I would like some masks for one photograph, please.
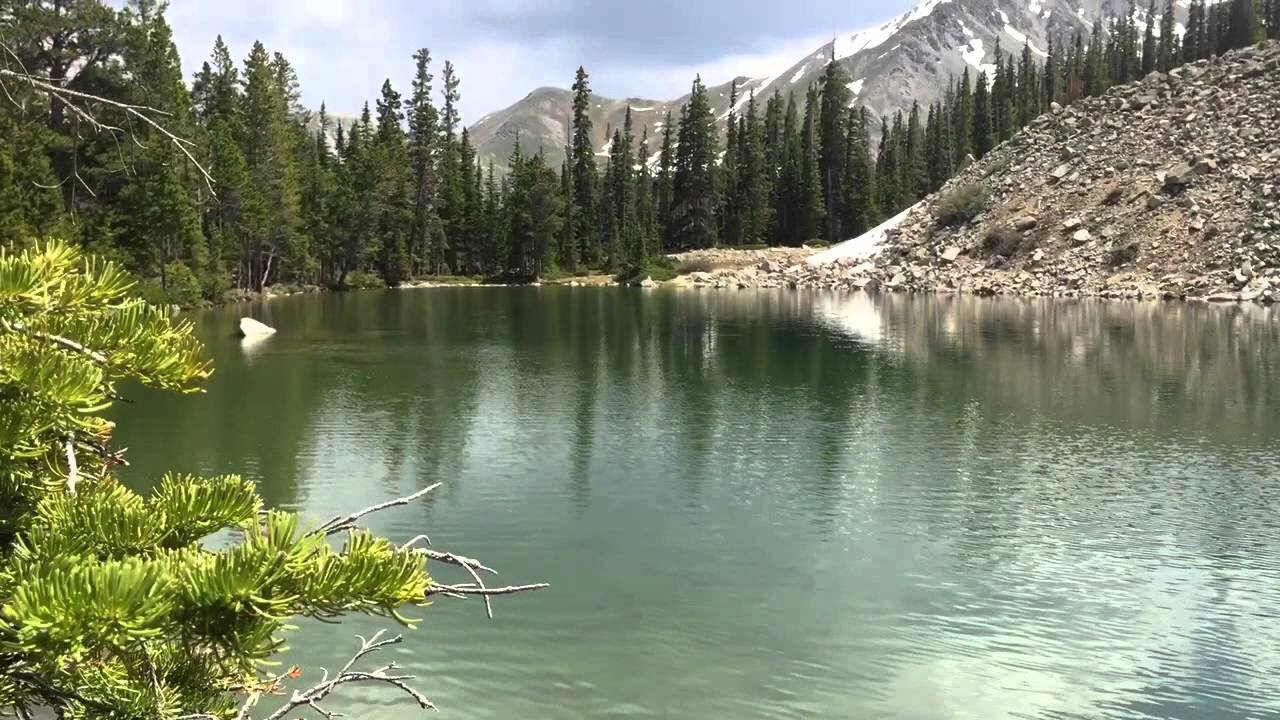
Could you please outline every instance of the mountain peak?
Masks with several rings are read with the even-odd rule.
[[[1077,31],[1087,34],[1094,21],[1127,13],[1129,0],[924,0],[907,12],[876,27],[842,33],[773,76],[754,78],[743,75],[707,89],[712,106],[721,122],[728,116],[732,84],[739,87],[738,111],[744,110],[751,91],[762,97],[774,92],[802,94],[811,83],[817,82],[831,61],[841,62],[852,78],[853,101],[879,117],[909,110],[914,101],[924,106],[939,100],[951,80],[969,69],[973,73],[994,70],[994,52],[998,41],[1004,52],[1019,53],[1025,43],[1042,59],[1050,37],[1068,41]],[[547,151],[548,161],[557,164],[562,160],[573,94],[561,88],[539,88],[508,108],[485,116],[470,129],[480,157],[502,164],[509,155],[517,131],[522,141],[537,139]],[[622,124],[627,105],[631,105],[637,135],[646,127],[651,137],[659,132],[666,112],[678,113],[688,95],[666,101],[635,98],[617,100],[595,95],[592,103],[593,147],[605,147],[610,130]],[[1179,16],[1185,16],[1186,8],[1177,3]]]

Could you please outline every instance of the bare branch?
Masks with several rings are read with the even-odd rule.
[[[337,717],[318,706],[334,689],[343,684],[358,682],[378,682],[391,685],[413,698],[423,710],[437,710],[435,706],[425,695],[408,685],[406,681],[414,679],[412,675],[394,675],[389,673],[397,667],[393,663],[371,671],[353,670],[354,666],[365,656],[401,642],[403,637],[398,635],[386,640],[381,639],[386,630],[380,630],[371,638],[356,637],[361,640],[361,647],[336,675],[330,676],[326,671],[320,683],[304,691],[294,691],[290,700],[284,705],[266,717],[266,720],[279,720],[302,706],[310,707],[328,718]]]
[[[370,514],[393,507],[406,505],[416,499],[423,496],[442,485],[442,483],[436,483],[410,495],[398,498],[374,505],[346,516],[336,516],[321,526],[317,531],[327,535],[331,535],[346,530],[354,528],[356,521]]]
[[[471,584],[451,585],[436,583],[432,583],[425,592],[428,597],[439,594],[452,597],[473,595],[484,596],[491,596],[513,594],[523,592],[534,591],[550,587],[549,583],[541,583],[493,588],[481,587]]]
[[[452,553],[439,551],[428,549],[419,549],[417,552],[424,555],[433,560],[450,564],[470,570],[479,570],[490,574],[497,575],[497,571],[484,565],[477,560]]]
[[[152,107],[122,102],[99,96],[81,92],[54,84],[46,79],[28,73],[0,67],[0,78],[10,78],[17,82],[22,83],[62,104],[75,116],[97,130],[113,133],[124,133],[121,128],[107,124],[76,104],[75,100],[99,103],[115,108],[125,113],[126,118],[136,118],[164,136],[172,145],[182,152],[201,174],[210,192],[216,196],[213,179],[208,171],[194,156],[190,150],[196,144],[174,134],[153,119],[151,115],[169,117],[171,113]],[[10,97],[6,86],[5,94]]]

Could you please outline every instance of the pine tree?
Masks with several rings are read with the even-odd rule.
[[[821,237],[825,219],[825,208],[820,163],[820,118],[819,91],[817,85],[813,83],[806,93],[805,114],[801,139],[800,180],[798,195],[795,244],[800,244]]]
[[[649,149],[648,130],[647,125],[642,131],[639,147],[637,170],[635,180],[635,191],[634,214],[636,226],[635,243],[630,258],[632,264],[642,264],[647,258],[659,254],[654,197],[654,182],[649,160]]]
[[[498,185],[495,173],[494,163],[492,159],[488,163],[485,181],[484,194],[484,207],[486,234],[486,264],[483,271],[487,274],[498,274],[502,266],[503,258],[502,254],[505,237],[502,228],[501,209]]]
[[[845,145],[847,153],[841,208],[845,214],[844,225],[846,234],[851,237],[860,236],[876,224],[879,214],[874,181],[874,169],[870,155],[868,116],[865,108],[854,109],[850,108],[846,123],[848,132]]]
[[[162,290],[168,294],[168,273],[171,263],[181,263],[198,272],[203,271],[205,248],[191,194],[184,180],[185,163],[179,164],[170,149],[149,126],[136,130],[132,164],[133,177],[121,194],[120,199],[127,230],[120,239],[132,253],[133,269],[141,275],[159,275]],[[189,137],[193,124],[191,100],[181,73],[180,63],[170,29],[162,14],[155,13],[140,30],[136,55],[133,59],[135,92],[140,102],[167,114],[173,131]],[[183,299],[189,304],[201,298],[197,295]]]
[[[825,239],[833,243],[843,238],[845,231],[841,226],[844,213],[841,204],[844,195],[842,185],[845,173],[848,109],[853,99],[849,84],[851,78],[841,62],[833,61],[828,64],[821,82],[821,106],[819,122],[819,133],[821,144],[819,159],[819,172],[822,184],[824,206],[826,210]]]
[[[382,86],[380,96],[376,103],[377,118],[376,131],[371,148],[372,161],[377,170],[374,223],[374,232],[379,253],[378,262],[380,274],[389,286],[398,285],[411,272],[407,247],[407,232],[411,223],[412,208],[409,196],[411,183],[405,137],[401,125],[403,118],[401,97],[386,79]]]
[[[795,95],[791,93],[787,98],[786,108],[781,128],[778,178],[774,196],[776,206],[773,245],[797,245],[801,243],[798,226],[801,196],[801,166],[803,149],[798,111]]]
[[[658,231],[663,249],[675,249],[674,218],[674,182],[676,161],[674,144],[675,130],[670,111],[664,117],[656,189],[656,207]]]
[[[721,171],[720,196],[722,204],[721,211],[721,228],[720,237],[727,245],[740,245],[742,241],[742,222],[739,190],[740,166],[736,104],[738,96],[737,78],[731,84],[726,124],[726,141],[724,154],[720,164]]]
[[[451,62],[446,59],[442,72],[442,103],[439,128],[439,183],[437,191],[438,205],[437,213],[442,223],[444,240],[437,249],[439,253],[432,263],[437,273],[450,273],[458,271],[460,255],[466,249],[460,247],[465,231],[465,219],[464,194],[465,174],[461,156],[460,139],[455,135],[461,120],[457,106],[460,99],[460,81]]]
[[[924,129],[922,125],[918,103],[913,103],[907,122],[903,146],[902,183],[907,203],[913,203],[925,196],[928,192],[927,164],[925,154]]]
[[[718,239],[715,213],[719,203],[716,183],[718,146],[715,117],[710,105],[706,89],[699,76],[694,81],[689,101],[681,110],[674,178],[673,203],[674,240],[678,248],[706,248],[715,246]]]
[[[986,72],[980,72],[976,81],[974,94],[973,139],[973,154],[980,159],[990,152],[994,144],[994,133],[992,122],[991,96],[989,92]]]
[[[1204,14],[1204,0],[1191,0],[1186,28],[1183,39],[1181,61],[1185,63],[1195,61],[1201,58]]]
[[[959,86],[956,91],[955,105],[952,111],[953,129],[952,135],[954,152],[953,161],[953,167],[961,167],[972,152],[974,102],[968,67],[963,71]],[[888,211],[890,207],[882,203],[881,207],[882,211]]]
[[[573,271],[580,262],[590,265],[599,264],[600,258],[596,196],[597,174],[592,136],[592,122],[590,118],[591,96],[589,77],[584,68],[578,67],[573,87],[573,129],[571,141],[573,205],[570,210],[570,222],[574,232],[574,246],[571,255],[566,259],[566,269]]]
[[[260,291],[272,277],[272,270],[279,272],[277,261],[291,256],[298,229],[299,190],[292,158],[289,126],[287,89],[279,86],[279,68],[273,67],[264,46],[259,42],[254,44],[245,63],[243,80],[244,156],[248,173],[244,214],[244,236],[247,242],[241,285]]]
[[[1024,127],[1041,114],[1043,108],[1041,102],[1041,75],[1040,68],[1036,63],[1029,41],[1025,41],[1019,63],[1018,76],[1019,118],[1018,129]]]
[[[1000,143],[1008,139],[1012,134],[1012,127],[1014,122],[1011,98],[1012,92],[1010,86],[1012,79],[1007,73],[1001,46],[1001,41],[998,36],[995,45],[994,76],[991,80],[990,95],[992,136],[995,143]],[[975,98],[975,113],[976,111],[976,96]]]
[[[1004,73],[1007,80],[1007,93],[1006,97],[1008,125],[1006,129],[1007,135],[1006,140],[1012,137],[1021,129],[1023,123],[1022,110],[1020,101],[1021,93],[1018,83],[1018,76],[1015,66],[1014,57],[1011,53],[1007,55]]]
[[[776,88],[766,103],[765,115],[762,129],[763,159],[769,201],[767,211],[767,218],[762,227],[762,241],[775,245],[779,243],[780,234],[778,229],[780,206],[779,194],[782,189],[781,177],[783,156],[786,145],[784,137],[784,105],[780,89]]]
[[[465,155],[464,165],[467,169],[468,182],[465,187],[464,197],[468,251],[467,262],[464,266],[464,271],[471,276],[484,272],[489,251],[487,244],[488,230],[484,201],[484,173],[468,133],[464,139]],[[544,260],[548,259],[544,252]]]
[[[1159,53],[1155,30],[1156,23],[1155,0],[1149,0],[1147,15],[1141,53],[1141,75],[1145,76],[1156,70],[1159,64]],[[1165,38],[1162,32],[1161,45],[1163,45]]]
[[[899,146],[900,137],[895,137],[887,118],[883,116],[881,127],[881,139],[876,168],[876,187],[878,194],[878,206],[888,215],[894,215],[900,205],[901,190],[899,182]]]
[[[1230,6],[1228,24],[1229,29],[1226,34],[1226,49],[1242,48],[1259,42],[1264,36],[1264,29],[1261,23],[1255,0],[1230,0]]]
[[[335,193],[333,169],[334,160],[328,145],[328,134],[331,124],[323,101],[316,120],[317,129],[302,163],[302,173],[301,212],[304,225],[304,232],[308,239],[308,266],[319,262],[318,275],[314,279],[324,283],[331,282],[331,269],[322,263],[335,231],[330,224],[332,217],[331,205]]]
[[[1101,20],[1095,21],[1088,47],[1085,53],[1083,73],[1085,95],[1094,96],[1101,94],[1108,86],[1108,72],[1104,54],[1104,32]]]
[[[634,220],[634,169],[632,115],[628,106],[625,116],[623,130],[614,132],[610,148],[610,157],[605,179],[605,192],[602,198],[605,217],[607,244],[607,267],[614,273],[630,262],[642,263],[643,259],[636,242],[638,235]]]
[[[1061,48],[1060,44],[1055,43],[1054,37],[1051,33],[1047,42],[1047,53],[1043,68],[1043,77],[1041,83],[1041,99],[1042,109],[1048,109],[1055,102],[1059,102],[1061,83],[1061,64],[1059,55]]]
[[[469,129],[464,127],[459,135],[458,154],[458,186],[460,194],[458,202],[459,215],[455,221],[455,237],[452,242],[456,257],[455,272],[464,275],[474,273],[478,260],[477,213],[479,209],[480,198],[475,180],[476,158],[475,149],[471,142]]]
[[[746,244],[765,243],[772,216],[772,186],[775,168],[769,167],[766,147],[765,124],[759,116],[755,96],[753,91],[749,98],[745,117],[741,119],[738,140],[742,149],[740,153],[742,172],[742,179],[739,191],[744,216],[742,241]]]
[[[430,70],[431,54],[426,47],[414,52],[415,72],[408,109],[409,145],[409,158],[412,174],[412,190],[411,194],[413,219],[409,235],[408,246],[412,273],[416,275],[434,270],[432,260],[442,256],[443,228],[437,211],[437,191],[439,183],[436,164],[436,151],[439,141],[439,115],[431,99],[433,76]]]
[[[1178,54],[1178,40],[1176,32],[1174,0],[1166,0],[1160,20],[1160,30],[1156,56],[1155,69],[1161,72],[1167,72],[1174,67],[1174,61]]]

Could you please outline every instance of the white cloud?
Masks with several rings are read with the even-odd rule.
[[[512,30],[562,16],[577,0],[425,0],[403,3],[356,0],[181,0],[171,5],[169,15],[188,77],[208,58],[215,36],[221,32],[238,62],[244,59],[254,39],[285,54],[297,70],[305,104],[316,107],[323,99],[334,112],[358,112],[362,102],[374,100],[385,77],[403,94],[408,94],[414,49],[425,45],[431,49],[437,84],[445,59],[452,60],[460,77],[464,120],[468,122],[515,102],[537,86],[568,86],[579,63],[585,65],[592,75],[593,89],[603,95],[670,99],[685,94],[697,73],[709,84],[720,84],[738,75],[754,77],[777,75],[831,39],[831,35],[807,35],[743,43],[748,49],[695,63],[665,61],[673,55],[659,37],[652,38],[653,50],[631,47],[627,53],[610,53],[592,33],[570,27],[552,32],[529,32],[527,38]]]

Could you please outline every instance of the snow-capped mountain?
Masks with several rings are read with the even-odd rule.
[[[758,78],[739,78],[739,109],[744,108],[750,91],[754,90],[760,103],[776,90],[802,95],[809,84],[817,81],[833,58],[848,69],[856,102],[878,116],[909,109],[913,101],[926,105],[937,100],[950,78],[959,76],[967,66],[974,72],[992,69],[997,39],[1005,52],[1020,53],[1025,42],[1039,58],[1044,58],[1049,36],[1068,41],[1078,29],[1087,35],[1095,20],[1119,16],[1128,10],[1130,0],[925,0],[910,11],[878,27],[842,34],[775,75]],[[562,88],[539,88],[512,106],[482,118],[469,129],[482,161],[492,158],[499,166],[504,165],[518,134],[525,149],[543,148],[550,163],[558,165],[564,156],[572,93]],[[621,124],[627,105],[632,106],[636,137],[647,127],[650,137],[650,153],[657,153],[665,111],[676,115],[688,96],[669,101],[633,98],[615,100],[596,96],[593,100],[594,144],[605,153],[612,130]],[[731,80],[709,89],[715,110],[722,118],[727,115]],[[1189,0],[1176,0],[1180,23],[1184,19]],[[1145,7],[1140,7],[1137,18],[1140,29],[1148,22]]]

